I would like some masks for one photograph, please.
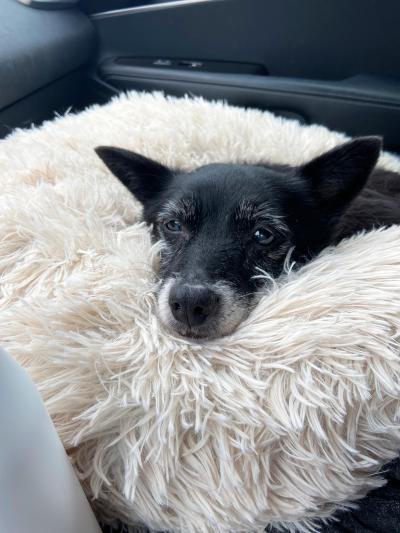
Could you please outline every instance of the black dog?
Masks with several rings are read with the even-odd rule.
[[[154,238],[162,241],[161,274],[162,284],[159,295],[159,314],[164,323],[182,335],[193,337],[214,337],[228,334],[245,318],[254,303],[260,280],[256,275],[264,272],[275,279],[281,274],[288,254],[298,265],[308,261],[325,247],[361,230],[400,222],[399,200],[400,180],[397,174],[380,170],[373,171],[381,150],[381,140],[375,137],[363,137],[346,143],[297,168],[267,165],[209,164],[189,173],[173,170],[135,153],[111,147],[99,147],[95,151],[108,167],[144,206],[144,221],[152,225]]]

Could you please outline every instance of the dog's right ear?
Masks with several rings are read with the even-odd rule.
[[[364,187],[378,160],[382,146],[382,139],[378,137],[357,137],[326,152],[301,167],[300,174],[311,185],[311,194],[325,213],[336,210],[342,212]]]
[[[155,161],[134,152],[118,148],[101,146],[94,149],[95,151],[109,169],[142,204],[145,204],[159,194],[169,183],[174,173],[170,169]]]

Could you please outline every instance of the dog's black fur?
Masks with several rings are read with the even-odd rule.
[[[101,146],[95,150],[108,167],[143,205],[145,221],[152,226],[154,238],[163,241],[160,266],[162,283],[159,295],[159,312],[164,322],[180,334],[193,337],[213,337],[230,333],[251,309],[261,280],[257,275],[263,272],[275,279],[281,274],[288,254],[298,265],[308,261],[325,247],[357,232],[379,226],[400,223],[400,180],[397,174],[374,168],[381,150],[381,140],[375,137],[363,137],[343,144],[299,167],[279,166],[264,164],[210,164],[188,173],[170,169],[152,160],[125,150]]]

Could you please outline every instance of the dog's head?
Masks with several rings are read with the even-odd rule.
[[[331,242],[339,220],[353,199],[360,193],[377,161],[381,147],[381,140],[372,136],[353,140],[330,151],[297,168],[255,164],[210,164],[188,173],[171,169],[135,153],[111,147],[99,147],[95,151],[113,173],[143,205],[145,221],[152,226],[154,238],[162,241],[160,272],[162,283],[159,294],[159,315],[164,323],[182,335],[194,337],[215,337],[229,333],[246,317],[259,290],[260,279],[256,276],[263,272],[274,279],[280,275],[290,251],[294,260],[301,263],[309,259]]]

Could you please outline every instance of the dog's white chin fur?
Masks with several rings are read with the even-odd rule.
[[[400,442],[400,369],[399,346],[400,316],[400,227],[363,234],[327,252],[265,296],[232,334],[202,343],[172,336],[159,324],[154,271],[157,259],[146,227],[138,222],[141,208],[108,171],[92,149],[98,145],[113,145],[139,152],[176,168],[190,169],[211,162],[263,161],[299,165],[344,141],[344,136],[317,126],[305,127],[261,111],[231,108],[220,103],[133,93],[121,96],[108,105],[58,119],[32,131],[18,131],[0,144],[0,341],[30,373],[38,387],[72,461],[99,516],[110,522],[117,518],[129,524],[143,522],[155,530],[194,533],[255,532],[274,522],[305,529],[315,517],[325,517],[384,482],[378,473],[382,465],[399,454]],[[378,164],[389,170],[400,171],[400,160],[385,153]]]
[[[158,314],[161,321],[167,329],[185,337],[200,338],[208,339],[225,336],[232,332],[246,317],[250,312],[249,304],[239,297],[230,284],[220,281],[208,285],[210,289],[220,295],[221,309],[217,316],[208,323],[203,326],[188,328],[174,318],[169,305],[169,297],[170,291],[174,285],[178,280],[175,278],[168,278],[161,286],[158,298]]]

